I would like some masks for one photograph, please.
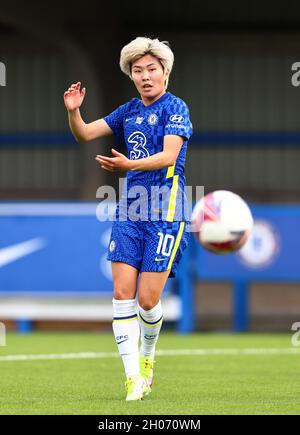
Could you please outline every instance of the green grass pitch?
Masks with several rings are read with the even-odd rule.
[[[82,352],[117,352],[112,333],[40,333],[27,334],[7,333],[6,346],[0,347],[1,392],[0,399],[0,414],[144,414],[296,414],[300,414],[299,348],[293,348],[291,341],[291,334],[220,334],[210,333],[182,335],[166,331],[161,333],[157,348],[162,354],[156,356],[155,375],[153,392],[142,401],[125,403],[125,398],[123,365],[120,359],[114,355],[78,359],[75,354]],[[71,354],[69,359],[50,359],[15,361],[4,360],[4,355]],[[165,355],[162,351],[183,349],[195,352],[196,349],[205,350],[203,354]],[[262,349],[261,353],[256,350],[243,353],[243,349]],[[265,349],[275,349],[268,353]]]

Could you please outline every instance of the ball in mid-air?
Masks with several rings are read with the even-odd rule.
[[[205,248],[211,252],[219,254],[227,254],[238,250],[245,244],[251,232],[253,225],[253,218],[250,209],[244,200],[239,196],[231,191],[221,190],[217,190],[206,195],[197,202],[193,210],[192,219],[193,232],[198,242]]]

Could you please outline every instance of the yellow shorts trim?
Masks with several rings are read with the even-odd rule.
[[[183,231],[185,226],[185,222],[181,222],[180,225],[180,227],[176,238],[175,243],[167,268],[167,270],[171,269],[172,265],[173,262],[179,246],[180,242],[182,238]]]

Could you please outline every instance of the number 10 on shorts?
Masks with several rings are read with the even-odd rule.
[[[157,249],[156,254],[163,255],[167,257],[169,257],[171,253],[173,246],[174,246],[175,238],[173,235],[169,234],[164,234],[160,232],[158,232],[159,240]]]

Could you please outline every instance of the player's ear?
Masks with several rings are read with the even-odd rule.
[[[165,79],[164,84],[165,82],[165,87],[167,90],[169,78],[169,73],[167,70],[165,73]]]
[[[132,73],[132,65],[130,62],[130,66],[129,69],[130,67],[129,77],[133,82]]]

